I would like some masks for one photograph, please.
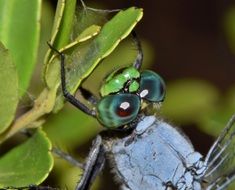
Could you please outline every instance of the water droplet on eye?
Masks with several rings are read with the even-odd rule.
[[[140,96],[142,98],[146,96],[146,94],[147,96],[149,92],[146,88],[145,90],[141,91]]]
[[[120,108],[124,110],[128,109],[130,107],[130,103],[128,102],[123,102],[122,104],[121,102]]]
[[[128,102],[122,102],[119,107],[118,110],[118,115],[121,117],[125,117],[130,115],[131,114],[130,103]]]

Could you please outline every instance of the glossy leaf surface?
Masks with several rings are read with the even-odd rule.
[[[0,82],[0,98],[0,133],[4,131],[10,124],[12,121],[14,117],[18,101],[18,77],[16,69],[9,51],[5,49],[3,45],[0,42]]]
[[[30,184],[39,184],[47,177],[53,166],[53,160],[52,155],[50,151],[52,146],[49,140],[46,136],[44,132],[39,129],[34,135],[25,142],[11,150],[3,156],[0,160],[0,187],[7,187],[12,186],[16,187],[27,186]]]
[[[41,0],[9,0],[0,0],[0,41],[10,50],[19,75],[19,91],[20,95],[23,95],[28,87],[31,77],[36,61],[39,42],[40,26],[39,19],[40,21],[41,7]]]

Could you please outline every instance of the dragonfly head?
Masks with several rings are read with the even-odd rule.
[[[159,103],[163,101],[165,96],[165,84],[162,78],[156,73],[152,71],[147,70],[140,72],[134,67],[132,66],[117,70],[111,73],[105,80],[101,88],[100,93],[102,98],[97,105],[97,118],[105,127],[110,129],[117,128],[124,126],[129,124],[136,119],[139,113],[141,113],[143,106],[141,105],[146,104]]]

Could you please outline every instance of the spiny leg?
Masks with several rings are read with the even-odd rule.
[[[90,91],[86,89],[81,86],[80,88],[79,86],[79,89],[81,93],[81,94],[84,98],[85,99],[93,105],[96,105],[98,101],[98,100]]]
[[[92,147],[86,160],[86,164],[84,170],[84,172],[79,182],[76,187],[76,190],[87,190],[95,179],[96,177],[102,169],[104,165],[105,159],[104,155],[105,153],[102,144],[102,139],[100,135],[99,134],[93,142]]]
[[[139,70],[141,67],[143,60],[143,53],[141,43],[135,31],[131,31],[133,32],[131,34],[134,40],[135,44],[137,47],[138,53],[136,59],[133,64],[134,67]]]
[[[76,188],[76,190],[84,190],[88,189],[90,185],[103,167],[105,159],[104,156],[104,151],[102,145],[102,140],[100,136],[98,136],[95,140],[88,156],[87,161],[84,168],[84,172]],[[80,109],[84,112],[90,115],[95,117],[97,113],[93,110],[91,110],[85,105],[68,92],[66,88],[65,64],[65,55],[54,48],[49,44],[48,44],[50,48],[60,55],[61,63],[61,84],[64,97],[72,104],[76,107]],[[89,101],[93,104],[97,102],[97,101],[94,95],[87,90],[83,88],[80,88],[81,92],[85,99]],[[66,160],[73,163],[74,159],[71,160],[71,157],[67,157]]]
[[[101,136],[98,135],[94,141],[93,142],[92,147],[86,160],[86,162],[87,163],[83,164],[74,159],[73,157],[57,148],[53,148],[52,151],[54,153],[58,156],[67,161],[75,166],[80,168],[83,169],[83,173],[81,178],[76,188],[76,190],[87,190],[95,179],[96,177],[102,169],[105,161],[104,152],[102,145],[102,141]]]
[[[59,188],[55,188],[48,186],[42,186],[32,185],[28,185],[30,186],[18,187],[10,187],[12,186],[8,187],[0,188],[0,190],[59,190]]]
[[[68,92],[67,88],[66,87],[66,81],[65,64],[65,54],[64,54],[60,52],[56,49],[50,44],[48,42],[49,47],[54,51],[60,56],[61,72],[61,82],[62,90],[63,94],[67,101],[68,101],[76,107],[85,113],[94,117],[96,116],[96,111],[89,108],[74,96]],[[93,94],[92,96],[94,97]]]
[[[58,148],[53,147],[52,151],[54,154],[60,158],[61,158],[74,166],[79,168],[84,169],[84,165],[85,164],[81,163],[74,158],[70,155],[67,153],[63,151]]]

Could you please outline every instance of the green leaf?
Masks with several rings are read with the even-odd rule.
[[[80,43],[85,41],[93,37],[94,36],[96,36],[99,32],[101,27],[96,25],[91,25],[91,26],[85,29],[81,34],[76,37],[74,41],[73,41],[67,45],[60,49],[59,48],[59,52],[63,52],[67,50],[73,49],[73,47]],[[58,54],[54,54],[51,58],[47,64],[52,64],[50,63],[54,61],[52,60],[56,58],[54,57],[58,57]]]
[[[78,5],[75,14],[74,24],[73,27],[71,40],[72,40],[78,36],[76,35],[82,33],[84,30],[92,25],[97,25],[102,26],[106,23],[107,23],[110,18],[110,13],[113,12],[118,12],[117,10],[111,11],[113,10],[108,11],[100,9],[101,10],[91,9],[89,8],[84,5],[80,5],[79,7]]]
[[[59,0],[57,4],[56,13],[55,12],[54,22],[52,30],[52,34],[50,42],[56,49],[59,49],[69,43],[69,39],[71,34],[76,6],[76,0]],[[48,49],[48,51],[46,55],[44,63],[47,64],[52,55],[52,53],[51,49]]]
[[[8,50],[5,49],[1,43],[0,44],[0,82],[0,112],[0,133],[2,133],[9,126],[13,119],[15,114],[16,109],[18,102],[18,78],[16,69]]]
[[[47,83],[49,89],[57,88],[59,84],[58,80],[60,80],[61,79],[57,77],[60,76],[60,63],[58,59],[54,59],[59,57],[58,54],[54,54],[46,65],[45,64],[46,68],[50,67],[49,71],[46,73],[46,77]],[[69,51],[73,51],[74,47],[81,42],[85,41],[98,34],[99,30],[100,32],[100,27],[95,25],[92,25],[83,31],[74,41],[63,48],[62,48],[58,51],[62,52]]]
[[[88,39],[96,34],[97,34],[97,28],[98,26],[100,31],[100,26],[103,26],[107,21],[108,23],[108,17],[110,13],[111,12],[104,10],[94,10],[87,7],[84,6],[86,5],[80,6],[76,5],[76,9],[73,20],[73,27],[72,27],[69,41],[66,46],[61,47],[57,47],[57,42],[53,42],[56,40],[54,39],[61,40],[56,36],[58,36],[58,32],[60,27],[66,27],[66,25],[60,26],[62,22],[64,11],[66,5],[65,0],[59,0],[57,6],[54,24],[53,27],[52,37],[50,42],[53,46],[54,47],[62,52],[63,51],[67,49],[72,48],[74,49],[74,45],[78,44],[78,38],[83,38],[83,40],[79,40],[79,42],[84,41]],[[44,72],[43,74],[45,83],[46,83],[49,88],[54,88],[52,87],[56,86],[55,82],[59,78],[55,76],[59,73],[55,71],[60,69],[57,68],[59,67],[57,62],[53,64],[51,60],[55,58],[51,54],[51,49],[49,49],[46,58],[44,62]],[[68,16],[68,19],[72,20],[72,18]],[[52,66],[50,69],[48,68],[51,64]],[[51,78],[53,82],[50,81]],[[116,12],[118,11],[113,11]],[[54,82],[53,80],[54,77]]]
[[[143,14],[142,9],[138,9],[133,7],[123,11],[121,11],[116,15],[106,24],[104,26],[98,36],[92,42],[88,50],[85,55],[81,58],[80,68],[78,68],[77,72],[80,72],[84,70],[87,72],[83,74],[82,77],[80,81],[85,78],[91,73],[101,60],[109,55],[115,48],[120,42],[120,41],[128,36],[137,23],[142,17]],[[78,83],[77,86],[79,85]]]
[[[100,84],[102,84],[106,75],[106,73],[110,73],[114,70],[114,66],[116,68],[122,68],[128,66],[130,66],[133,62],[135,60],[137,51],[135,51],[136,47],[135,42],[134,44],[133,39],[129,39],[124,41],[120,43],[116,49],[106,58],[103,60],[101,65],[95,69],[93,73],[83,82],[83,85],[88,89],[93,92],[99,92],[100,90]],[[152,47],[147,43],[143,40],[141,40],[142,47],[144,56],[145,58],[143,61],[142,69],[146,68],[150,68],[152,63],[153,63],[154,57],[154,53]],[[121,63],[120,61],[120,56],[122,59]]]
[[[32,137],[22,144],[13,149],[4,155],[0,160],[0,188],[3,187],[12,186],[16,187],[27,186],[31,184],[39,184],[45,180],[51,170],[53,166],[53,158],[51,152],[52,145],[42,130],[38,130]]]
[[[74,45],[75,45],[79,43],[87,40],[96,35],[100,32],[101,27],[97,25],[92,25],[88,27],[82,32],[80,34],[75,40],[75,44],[71,44]]]
[[[59,28],[61,24],[65,8],[65,0],[58,0],[55,14],[54,19],[52,30],[52,33],[50,43],[53,43],[54,42],[57,35],[59,31]]]
[[[0,39],[6,47],[10,50],[15,64],[18,71],[19,79],[19,89],[20,95],[23,95],[27,88],[29,84],[34,67],[36,62],[39,39],[40,26],[39,22],[41,10],[41,0],[0,0]]]
[[[58,30],[58,32],[55,37],[55,41],[53,43],[54,47],[58,48],[58,49],[64,46],[68,43],[71,32],[71,31],[73,24],[74,14],[76,6],[76,4],[77,0],[66,0],[65,3],[65,7],[63,13],[63,14]]]
[[[67,87],[71,93],[74,93],[84,78],[88,77],[98,64],[114,50],[120,42],[122,40],[127,37],[140,19],[142,18],[143,14],[142,9],[138,9],[133,7],[123,11],[121,11],[117,14],[108,22],[103,26],[99,34],[91,42],[87,42],[82,44],[78,44],[72,51],[66,52],[67,57],[66,64],[70,66],[70,70],[67,74]],[[58,59],[55,59],[53,63],[48,68],[45,76],[48,86],[58,86],[60,83],[60,76],[59,72],[60,64]],[[57,102],[58,102],[58,109],[62,108],[61,107],[61,103],[63,100],[62,93],[60,92]],[[52,83],[47,79],[51,79],[54,78]],[[53,73],[53,78],[52,76],[50,73]],[[54,109],[57,110],[57,108]]]
[[[68,80],[71,82],[68,85],[68,89],[72,89],[73,91],[79,86],[81,81],[85,78],[90,75],[90,74],[95,68],[101,60],[108,56],[115,48],[119,44],[121,40],[127,37],[140,19],[141,19],[143,14],[142,9],[138,9],[133,7],[123,11],[121,11],[111,19],[108,23],[104,25],[97,37],[92,41],[84,55],[77,61],[77,67],[74,73],[70,72]]]

